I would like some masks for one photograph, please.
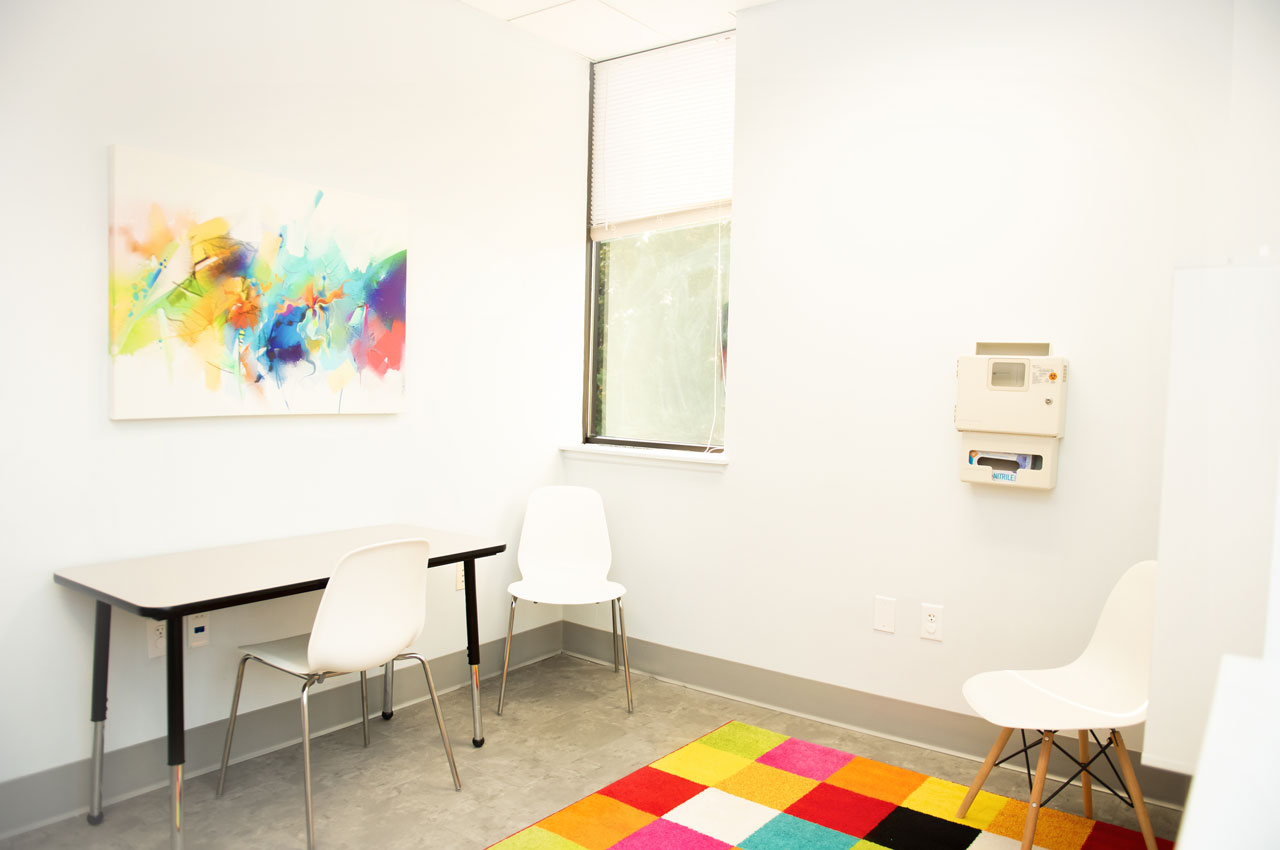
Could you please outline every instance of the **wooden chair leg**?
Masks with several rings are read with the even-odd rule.
[[[1087,767],[1081,776],[1084,814],[1086,818],[1093,819],[1093,814],[1091,787],[1091,775]],[[1089,759],[1089,730],[1078,730],[1079,744],[1079,759],[1082,764],[1087,763]]]
[[[1147,809],[1129,753],[1118,730],[1112,730],[1111,735],[1129,792],[1140,826],[1147,850],[1158,850]]]
[[[1032,792],[1031,792],[1021,848],[1025,850],[1031,850],[1046,779],[1054,735],[1054,731],[1045,731],[1043,735]]]
[[[1013,728],[1005,727],[1001,731],[989,752],[974,781],[962,802],[955,817],[963,819],[967,814],[978,793],[985,782],[1013,732]]]

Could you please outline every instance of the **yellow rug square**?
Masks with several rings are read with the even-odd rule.
[[[527,828],[516,834],[492,846],[491,850],[588,850],[580,845],[535,825]]]
[[[694,742],[652,763],[653,767],[703,785],[713,786],[718,784],[749,765],[753,761],[716,748]]]
[[[1038,817],[1033,845],[1048,850],[1080,850],[1094,825],[1093,821],[1052,809],[1042,809]],[[1028,806],[1026,802],[1010,800],[987,828],[989,832],[1020,840],[1023,834]]]
[[[656,817],[605,795],[593,794],[539,822],[537,826],[590,850],[605,850],[627,836],[652,822]]]
[[[818,781],[759,763],[752,763],[714,787],[739,797],[782,811],[790,806],[818,785]]]
[[[968,790],[965,786],[931,777],[925,781],[900,804],[905,807],[951,821],[964,824],[985,830],[1010,800],[1005,797],[983,791],[979,792],[964,819],[957,819],[956,813]]]
[[[859,756],[826,779],[827,783],[859,794],[899,805],[927,779],[926,775]]]

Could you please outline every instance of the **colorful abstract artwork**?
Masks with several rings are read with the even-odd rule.
[[[382,202],[118,145],[112,151],[109,293],[112,419],[277,414],[394,413],[403,400],[407,257],[404,215]]]

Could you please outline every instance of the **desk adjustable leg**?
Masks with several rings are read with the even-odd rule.
[[[181,616],[166,618],[167,726],[168,760],[170,767],[170,850],[183,850],[182,800],[183,770],[185,759],[184,687],[183,680],[183,625]]]
[[[102,790],[104,743],[104,731],[106,715],[111,606],[99,600],[96,604],[95,620],[91,707],[91,720],[93,728],[93,741],[91,757],[90,800],[87,818],[89,824],[98,825],[103,821],[102,802]]]
[[[393,717],[394,661],[389,661],[384,665],[383,698],[381,715],[384,720],[389,720]]]
[[[473,713],[473,746],[479,748],[485,743],[480,705],[479,680],[479,668],[480,654],[479,645],[475,563],[474,559],[467,559],[463,561],[464,573],[464,589],[466,609],[468,662],[471,675],[471,690]]]

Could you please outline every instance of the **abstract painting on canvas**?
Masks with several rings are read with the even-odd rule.
[[[394,413],[402,408],[407,256],[404,215],[384,202],[133,148],[112,148],[109,294],[111,377],[110,416],[115,419],[278,414]]]

